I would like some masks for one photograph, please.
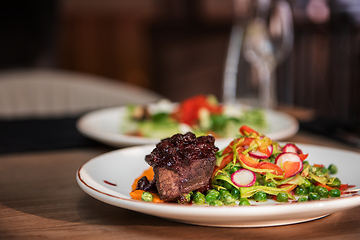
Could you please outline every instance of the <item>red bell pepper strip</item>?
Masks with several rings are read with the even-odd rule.
[[[236,139],[230,142],[230,144],[226,147],[222,153],[222,155],[225,155],[233,151],[233,148],[234,142],[238,142],[239,141],[239,137],[238,139]]]
[[[246,137],[245,136],[244,140],[241,145],[244,146],[248,146],[253,142],[254,138]]]
[[[272,173],[276,175],[283,175],[284,172],[283,171],[278,165],[268,162],[260,162],[257,166],[256,168],[259,169],[264,169],[273,170],[273,172]]]
[[[238,152],[239,160],[244,164],[249,167],[256,168],[258,166],[259,162],[255,160],[248,156]]]
[[[217,171],[221,170],[220,167],[216,166],[215,166],[213,171],[212,178],[214,177],[217,172]]]
[[[308,156],[310,154],[298,154],[301,160],[304,161],[305,161],[305,160]]]
[[[242,135],[248,135],[252,133],[256,133],[255,134],[259,135],[259,133],[253,129],[245,125],[241,126],[239,130]]]
[[[229,163],[233,160],[233,153],[230,153],[230,154],[224,157],[220,164],[219,168],[222,169]]]
[[[232,141],[224,150],[222,154],[222,156],[234,151],[233,150],[234,144],[236,145],[237,152],[242,152],[246,149],[242,147],[245,146],[249,146],[252,142],[254,139],[252,138],[247,137],[243,138],[238,138]]]
[[[229,154],[223,158],[219,166],[215,166],[213,173],[213,177],[217,171],[222,169],[233,160],[233,158],[234,154],[232,153]]]

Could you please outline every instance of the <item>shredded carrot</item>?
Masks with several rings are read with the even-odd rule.
[[[317,186],[321,186],[327,188],[328,190],[329,191],[333,189],[338,189],[342,192],[346,190],[348,188],[348,184],[342,184],[338,187],[340,188],[332,187],[319,183],[314,184]]]
[[[153,180],[154,176],[153,168],[151,167],[150,167],[141,174],[138,178],[134,180],[132,187],[132,191],[129,193],[132,199],[141,201],[142,200],[141,197],[144,191],[142,190],[136,190],[137,183],[139,179],[140,179],[144,176],[146,176],[149,181]],[[165,200],[161,200],[159,195],[157,193],[151,192],[151,193],[153,196],[153,201],[151,202],[158,203],[163,203],[164,201]]]
[[[327,188],[327,189],[329,192],[332,188],[333,190],[333,188],[324,184],[322,184],[318,182],[314,184],[317,186],[319,186]]]
[[[143,192],[145,191],[142,190],[135,190],[129,193],[132,199],[136,200],[140,200],[141,202],[141,197]]]

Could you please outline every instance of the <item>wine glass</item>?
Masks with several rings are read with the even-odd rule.
[[[232,103],[239,102],[244,105],[269,109],[277,106],[276,87],[276,78],[275,74],[276,68],[288,55],[292,49],[293,39],[293,26],[291,9],[288,3],[284,0],[258,0],[254,1],[242,0],[235,0],[235,10],[247,8],[247,16],[238,16],[240,11],[235,11],[235,15],[237,20],[241,19],[241,22],[237,21],[233,26],[230,38],[228,53],[225,66],[223,99],[225,103]],[[242,77],[238,77],[240,55],[250,64],[250,68],[253,72],[249,80]]]

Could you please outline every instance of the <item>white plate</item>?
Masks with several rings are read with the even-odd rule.
[[[88,113],[81,117],[77,123],[78,130],[83,134],[88,137],[111,146],[118,147],[141,145],[151,144],[155,144],[161,140],[159,139],[146,138],[124,135],[120,133],[120,127],[125,113],[126,107],[122,106],[123,107],[115,107],[98,110]],[[284,113],[272,110],[264,112],[269,126],[267,130],[262,133],[274,140],[280,140],[285,139],[293,135],[298,131],[299,125],[297,120],[293,117]],[[231,139],[225,139],[229,141]]]
[[[151,145],[127,148],[110,152],[99,156],[81,166],[77,173],[77,182],[84,191],[93,197],[108,204],[175,221],[198,225],[226,227],[254,227],[283,225],[304,222],[320,218],[336,212],[352,208],[360,205],[360,196],[357,194],[345,197],[298,203],[280,203],[270,200],[261,204],[250,206],[225,206],[221,207],[188,205],[183,205],[172,203],[150,203],[132,200],[129,195],[133,181],[141,175],[143,171],[149,167],[144,160],[145,155],[150,153],[155,146]],[[318,163],[327,166],[332,163],[337,165],[339,170],[337,176],[345,183],[360,186],[360,178],[358,174],[360,167],[360,154],[346,151],[315,146],[298,144],[305,153],[310,153],[308,159],[311,164]],[[218,144],[219,148],[226,144]]]

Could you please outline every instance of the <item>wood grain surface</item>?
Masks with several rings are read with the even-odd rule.
[[[26,153],[22,154],[0,155],[0,239],[130,239],[248,239],[325,239],[329,240],[338,239],[360,239],[360,207],[338,213],[313,221],[292,225],[273,227],[249,228],[224,228],[196,226],[174,222],[109,205],[90,197],[78,187],[75,177],[76,171],[81,165],[90,159],[109,150],[105,149],[80,149]],[[318,143],[323,145],[357,151],[339,143],[300,132],[294,137],[288,140],[307,143]]]

